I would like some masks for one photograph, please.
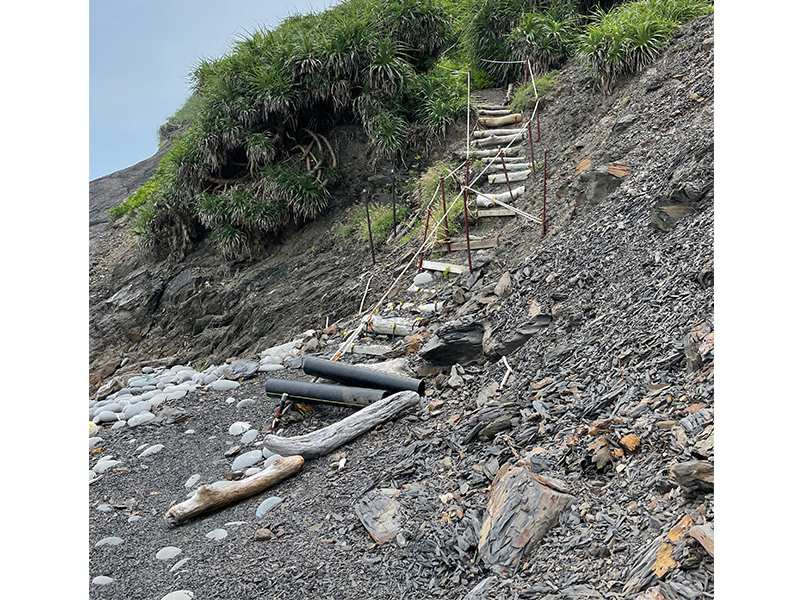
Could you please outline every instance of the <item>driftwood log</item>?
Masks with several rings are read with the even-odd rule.
[[[335,423],[310,433],[288,438],[272,435],[265,436],[263,446],[271,451],[284,456],[299,455],[306,459],[324,456],[337,448],[419,403],[420,397],[416,392],[403,391],[384,398]]]
[[[510,125],[521,122],[523,118],[522,114],[517,113],[505,116],[491,117],[478,117],[478,123],[485,127],[500,127],[506,125]]]
[[[506,177],[509,182],[515,182],[522,181],[528,178],[532,170],[525,170],[523,171],[519,171],[509,172],[506,176],[506,173],[502,173],[490,174],[488,177],[488,181],[493,184],[500,183],[506,183]]]
[[[516,134],[500,136],[498,135],[476,139],[471,142],[472,146],[481,147],[504,146],[517,141],[521,142],[528,137],[525,130],[520,130],[520,133]]]
[[[207,485],[201,486],[191,498],[170,508],[163,517],[168,524],[177,524],[200,515],[213,511],[252,496],[277,484],[300,470],[304,462],[303,456],[295,455],[279,458],[270,466],[255,475],[215,488]]]

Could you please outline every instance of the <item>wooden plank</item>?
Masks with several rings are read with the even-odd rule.
[[[478,210],[478,218],[487,217],[500,217],[515,216],[516,212],[506,209],[499,208],[501,209],[492,209]]]
[[[475,139],[486,138],[494,136],[505,135],[515,135],[521,132],[526,132],[526,129],[522,128],[510,128],[506,129],[495,129],[477,130],[472,133],[472,137]]]
[[[467,266],[451,264],[441,262],[425,260],[422,264],[422,268],[424,269],[444,272],[446,270],[451,273],[458,274],[468,271],[468,267]]]
[[[483,149],[479,150],[470,150],[469,154],[470,158],[492,157],[496,157],[498,153],[498,149]],[[515,147],[503,148],[503,154],[505,158],[523,155],[527,150],[521,146],[513,146]],[[456,155],[462,158],[465,158],[466,152],[462,150],[456,152]]]
[[[516,182],[526,180],[529,176],[531,172],[530,170],[526,170],[522,171],[508,172],[508,182]],[[501,172],[501,173],[492,174],[488,175],[488,182],[494,184],[506,184],[506,174]]]
[[[498,136],[491,136],[472,140],[470,144],[477,147],[496,146],[504,146],[515,141],[521,141],[527,138],[527,132],[519,129],[520,133]]]
[[[497,236],[485,238],[470,238],[470,249],[473,250],[499,247],[499,233]],[[466,240],[450,241],[450,250],[455,251],[466,250],[467,248]],[[439,243],[444,244],[444,242],[440,242]]]
[[[496,127],[518,123],[523,121],[523,117],[522,114],[517,113],[505,116],[493,117],[479,117],[477,123],[485,127]]]

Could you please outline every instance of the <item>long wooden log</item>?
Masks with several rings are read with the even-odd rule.
[[[414,329],[414,321],[403,317],[386,318],[376,314],[365,317],[361,320],[366,324],[367,331],[377,334],[389,335],[393,335],[401,337],[412,334]]]
[[[526,170],[520,171],[509,172],[507,176],[509,182],[514,182],[523,181],[528,178],[531,172],[530,170]],[[488,179],[489,183],[506,183],[506,174],[501,172],[502,173],[497,173],[488,175]]]
[[[494,157],[498,155],[498,149],[483,149],[481,150],[471,150],[469,154],[470,158]],[[525,152],[522,146],[514,146],[516,147],[503,148],[503,156],[506,157],[512,156],[513,157]],[[466,152],[463,150],[456,152],[456,155],[461,157],[462,159],[466,157]]]
[[[518,123],[523,120],[523,116],[519,113],[497,117],[479,117],[477,123],[485,127],[498,127]]]
[[[487,116],[496,117],[510,115],[511,111],[508,109],[487,109],[479,108],[479,114]]]
[[[503,158],[507,164],[510,163],[516,163],[523,162],[527,163],[529,161],[529,157],[525,156],[514,157],[510,157],[505,154],[507,154],[504,150]],[[484,163],[492,165],[502,165],[501,160],[499,156],[494,156],[490,157],[480,159]]]
[[[485,138],[497,135],[514,135],[521,132],[525,132],[527,130],[519,128],[514,129],[500,129],[480,130],[476,130],[472,133],[472,137],[475,139]]]
[[[510,163],[505,165],[506,170],[510,172],[513,171],[519,171],[521,170],[532,169],[532,163],[528,162],[520,162],[518,163]],[[492,172],[503,171],[503,164],[489,164],[487,170]]]
[[[477,147],[498,146],[503,146],[517,140],[521,141],[527,138],[527,133],[522,129],[520,134],[516,134],[499,136],[494,136],[478,139],[474,139],[471,143],[472,145]]]
[[[179,504],[173,506],[164,514],[164,520],[169,524],[177,524],[192,518],[221,508],[252,496],[282,481],[300,470],[304,462],[303,457],[298,455],[284,455],[267,468],[252,476],[215,488],[207,485],[201,486],[191,498]]]
[[[524,185],[516,188],[512,189],[511,193],[505,192],[498,194],[479,194],[476,200],[479,207],[488,207],[497,206],[495,200],[499,200],[504,202],[508,202],[524,193],[525,189]]]
[[[298,455],[307,459],[323,456],[386,421],[392,419],[404,411],[418,404],[421,398],[416,392],[402,391],[384,398],[335,423],[310,433],[288,438],[274,435],[265,436],[263,446],[273,452],[283,455]]]

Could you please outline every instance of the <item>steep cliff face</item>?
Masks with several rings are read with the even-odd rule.
[[[393,279],[412,245],[389,244],[378,249],[378,265],[374,269],[366,242],[334,235],[336,225],[346,219],[345,209],[360,201],[360,190],[367,188],[373,201],[385,203],[390,164],[372,163],[363,134],[352,126],[337,131],[330,137],[345,175],[325,215],[274,240],[266,255],[227,262],[204,240],[182,261],[159,260],[140,252],[123,223],[108,225],[107,209],[121,202],[153,173],[159,155],[119,172],[90,183],[91,260],[90,319],[90,380],[93,387],[114,371],[125,358],[135,361],[172,356],[183,362],[250,355],[308,329],[321,327],[358,312],[368,275],[373,278],[367,302],[376,300]],[[688,210],[668,208],[712,201],[713,191],[713,20],[707,16],[680,30],[669,49],[653,66],[622,82],[609,97],[596,92],[588,75],[574,63],[562,70],[540,108],[540,138],[534,160],[540,164],[547,148],[549,236],[558,232],[577,213],[589,211],[611,193],[621,195],[627,202],[652,208],[654,225],[669,229]],[[501,233],[507,243],[491,253],[495,265],[511,264],[542,242],[540,237],[522,231],[519,223],[509,222]],[[422,163],[452,158],[454,152],[463,148],[464,126],[453,127],[445,143],[433,142]],[[518,203],[526,210],[541,212],[541,190],[537,184]],[[477,91],[476,95],[502,97],[505,90]]]

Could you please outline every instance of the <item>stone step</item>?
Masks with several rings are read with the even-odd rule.
[[[488,175],[488,181],[492,184],[506,184],[506,177],[509,182],[515,182],[527,180],[532,170],[522,171],[510,172],[506,175],[505,173],[495,173]]]

